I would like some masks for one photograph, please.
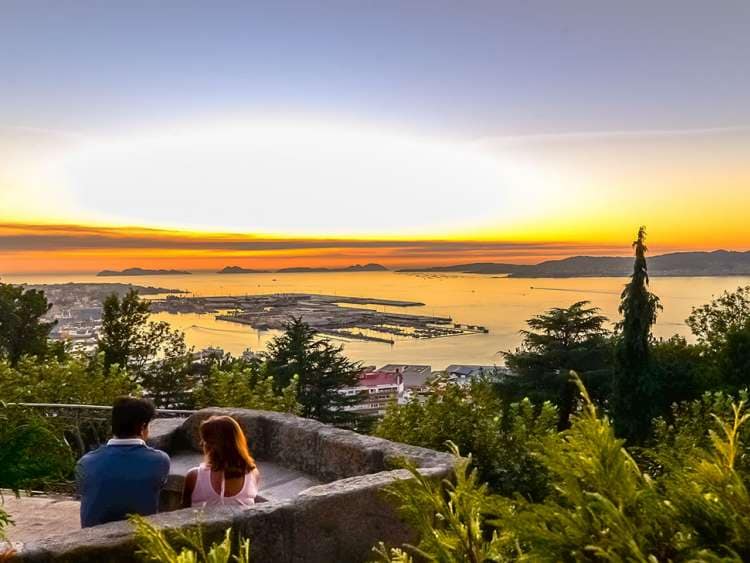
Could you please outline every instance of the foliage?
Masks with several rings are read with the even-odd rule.
[[[226,406],[276,411],[281,412],[298,413],[301,409],[298,400],[298,376],[294,376],[286,386],[277,393],[274,383],[273,377],[262,375],[259,366],[248,366],[243,368],[238,364],[232,365],[223,370],[218,364],[213,364],[208,374],[198,385],[194,391],[193,398],[195,405],[199,408],[210,406]]]
[[[13,525],[13,521],[9,514],[4,510],[0,506],[0,542],[6,538],[5,531],[7,527]],[[0,551],[0,555],[2,555],[2,551]]]
[[[105,372],[100,356],[89,359],[73,356],[62,361],[55,359],[40,360],[32,358],[22,359],[15,368],[4,362],[0,362],[0,400],[7,402],[23,402],[77,404],[110,405],[120,395],[138,393],[138,388],[127,376],[123,370],[115,369]]]
[[[706,304],[699,307],[694,307],[686,322],[700,343],[715,351],[719,350],[726,339],[726,335],[732,331],[745,328],[750,320],[750,286],[739,287],[733,292],[726,291],[719,297]]]
[[[529,329],[521,331],[523,342],[516,351],[504,353],[506,365],[517,376],[505,378],[499,385],[501,393],[512,400],[519,400],[527,396],[535,403],[550,401],[558,406],[560,416],[559,428],[568,427],[570,417],[575,409],[576,390],[568,375],[571,369],[579,372],[589,386],[597,390],[596,396],[602,400],[606,397],[612,356],[608,332],[604,326],[608,319],[599,314],[599,308],[591,307],[588,301],[580,301],[566,308],[553,308],[526,321]]]
[[[733,393],[750,385],[750,320],[745,326],[738,328],[733,328],[728,331],[719,349],[715,352],[710,353],[708,357],[713,364],[715,372],[722,375],[720,383],[722,389]]]
[[[223,541],[206,547],[200,524],[195,527],[182,530],[172,530],[167,533],[153,525],[148,519],[138,515],[130,516],[130,521],[135,527],[135,537],[139,548],[137,553],[143,561],[158,563],[250,563],[250,543],[248,539],[238,541],[236,547],[232,539],[231,528],[226,529]]]
[[[299,393],[298,400],[301,406],[301,415],[327,422],[342,422],[351,416],[343,409],[347,406],[355,404],[358,398],[344,395],[338,391],[342,388],[356,385],[361,368],[359,363],[351,362],[343,355],[342,347],[333,345],[330,341],[318,338],[315,330],[298,318],[292,318],[285,326],[285,332],[270,343],[264,356],[268,373],[273,376],[277,392],[289,385],[295,375],[299,378]]]
[[[491,382],[479,381],[467,387],[436,384],[424,402],[415,399],[404,405],[391,404],[374,434],[388,439],[440,450],[444,450],[448,441],[455,443],[460,450],[472,454],[482,480],[487,481],[496,492],[508,495],[518,494],[539,500],[547,493],[547,475],[534,456],[546,436],[554,433],[557,419],[557,410],[548,403],[536,410],[528,399],[505,407],[493,390]]]
[[[496,560],[500,557],[501,539],[496,531],[487,534],[489,521],[496,516],[499,501],[490,493],[486,484],[482,484],[476,469],[470,469],[471,458],[457,458],[453,479],[437,480],[433,477],[423,475],[413,466],[407,467],[413,479],[398,481],[387,490],[389,495],[399,508],[399,514],[412,529],[423,531],[420,535],[418,544],[404,546],[406,551],[398,549],[389,550],[382,543],[374,550],[381,562],[412,562],[409,552],[424,560],[447,563],[456,562],[468,562],[477,563]],[[458,457],[458,449],[451,445],[451,449]]]
[[[608,419],[599,415],[581,385],[585,408],[574,416],[571,428],[561,433],[550,435],[538,455],[552,482],[551,493],[541,502],[489,495],[477,480],[466,479],[466,467],[459,462],[454,484],[437,484],[418,478],[396,484],[393,490],[404,516],[419,534],[420,541],[416,547],[404,546],[401,554],[381,546],[377,550],[381,561],[408,561],[404,552],[421,560],[454,562],[469,560],[465,538],[472,525],[482,527],[475,535],[492,548],[481,555],[492,561],[599,561],[652,563],[659,561],[744,561],[750,559],[750,502],[746,474],[739,469],[748,449],[743,443],[749,417],[744,400],[733,404],[726,395],[716,394],[680,406],[674,420],[698,421],[690,429],[671,427],[663,420],[654,425],[663,451],[679,448],[678,456],[655,473],[645,473],[616,436]],[[460,485],[464,500],[450,498],[450,493]],[[705,410],[716,406],[718,412],[709,417]],[[655,460],[660,452],[650,452]]]
[[[654,419],[652,434],[647,443],[647,448],[638,451],[638,456],[652,475],[658,476],[664,473],[677,471],[684,467],[697,452],[711,448],[710,432],[716,425],[716,417],[723,421],[728,421],[733,413],[732,405],[736,400],[747,401],[748,397],[747,391],[741,391],[737,397],[718,391],[706,392],[700,398],[672,405],[668,415]],[[741,429],[743,453],[738,457],[735,469],[750,477],[750,425]]]
[[[188,407],[186,397],[194,382],[190,370],[192,357],[185,343],[183,333],[172,329],[168,323],[150,321],[149,301],[140,299],[136,290],[132,289],[121,298],[116,294],[109,295],[103,302],[102,327],[97,349],[103,354],[105,369],[109,370],[114,366],[125,368],[132,379],[140,384],[159,407]]]
[[[654,380],[654,385],[660,392],[652,398],[652,412],[654,416],[669,416],[670,410],[674,404],[699,398],[706,390],[720,387],[718,373],[708,365],[704,356],[702,346],[689,344],[684,337],[676,335],[668,339],[660,339],[651,343],[651,363],[649,374]]]
[[[152,346],[149,341],[148,320],[150,315],[148,302],[139,298],[137,290],[132,289],[121,298],[114,292],[103,301],[102,327],[98,343],[98,350],[104,354],[104,364],[107,369],[114,365],[126,368],[143,363],[153,355]]]
[[[726,292],[709,303],[693,309],[686,322],[696,337],[706,365],[712,376],[712,387],[734,393],[750,384],[750,286],[736,288],[734,292]]]
[[[143,366],[137,374],[139,384],[144,388],[157,407],[166,408],[193,408],[193,404],[190,395],[197,379],[193,374],[192,355],[188,349],[182,332],[172,330],[166,327],[166,323],[154,323],[153,327],[157,328],[156,339],[159,343],[158,356],[153,358]]]
[[[65,480],[69,477],[73,469],[74,459],[70,448],[53,422],[27,409],[0,404],[0,468],[0,488],[19,489],[43,488],[47,485]]]
[[[641,227],[633,244],[635,251],[634,269],[631,279],[622,292],[619,310],[623,317],[618,324],[619,335],[616,354],[617,363],[613,385],[612,403],[618,434],[630,438],[642,438],[646,435],[653,413],[653,400],[658,394],[655,378],[651,377],[650,345],[652,340],[651,328],[656,321],[657,312],[662,308],[658,297],[651,293],[648,288],[649,280],[645,255],[647,250],[645,243],[646,234],[645,227]]]
[[[664,535],[672,536],[674,516],[662,502],[652,481],[643,475],[606,418],[599,418],[592,403],[588,400],[583,411],[575,416],[571,428],[548,441],[541,455],[542,462],[550,473],[554,492],[541,504],[518,502],[510,512],[513,516],[497,520],[496,525],[506,530],[519,548],[518,559],[540,561],[582,560],[631,561],[667,560],[672,556],[670,542],[663,543]]]
[[[55,323],[41,320],[51,307],[42,291],[31,289],[27,290],[21,286],[0,283],[0,356],[5,356],[12,365],[16,365],[24,355],[43,356],[48,353],[48,337]]]

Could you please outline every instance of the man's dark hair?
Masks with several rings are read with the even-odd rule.
[[[156,412],[154,405],[150,400],[124,396],[117,398],[114,402],[112,412],[112,430],[115,437],[125,438],[130,437],[137,436],[140,432],[143,426],[148,424],[154,417]]]

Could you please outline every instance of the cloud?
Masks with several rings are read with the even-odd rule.
[[[607,140],[653,138],[677,138],[750,133],[750,125],[740,125],[736,126],[695,128],[611,130],[604,130],[559,132],[515,135],[505,136],[489,136],[478,139],[477,143],[494,143],[512,145],[538,142],[575,141],[598,141]]]
[[[234,234],[202,234],[142,228],[111,228],[81,225],[51,225],[6,223],[0,225],[0,252],[7,254],[19,254],[39,252],[131,251],[133,255],[157,250],[165,254],[180,253],[185,259],[208,251],[252,255],[267,253],[305,253],[314,260],[316,254],[330,255],[332,251],[337,251],[400,262],[429,259],[440,261],[450,258],[457,260],[472,258],[565,255],[578,252],[585,248],[601,252],[612,248],[566,243],[469,240],[414,240],[323,238],[280,238]]]

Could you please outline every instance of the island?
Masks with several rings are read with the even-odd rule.
[[[277,273],[325,273],[348,272],[377,272],[390,271],[385,266],[374,263],[370,263],[362,265],[358,264],[342,268],[330,268],[308,267],[290,267],[277,270]]]
[[[544,261],[537,264],[473,263],[421,268],[403,269],[398,272],[465,273],[470,274],[501,275],[514,278],[555,278],[578,277],[625,277],[632,274],[633,257],[593,256],[574,256],[565,259]],[[677,252],[653,256],[648,259],[649,275],[654,276],[725,276],[750,275],[750,251],[742,252],[718,250],[709,252]]]
[[[145,269],[136,267],[134,268],[128,268],[120,271],[108,270],[104,270],[97,273],[97,277],[129,276],[141,276],[164,275],[188,275],[192,272],[169,269]]]
[[[265,273],[269,273],[269,270],[250,269],[237,266],[228,266],[215,273],[220,274],[248,274]]]

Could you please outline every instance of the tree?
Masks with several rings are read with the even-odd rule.
[[[273,376],[277,392],[289,385],[296,374],[299,379],[298,397],[302,416],[315,418],[325,422],[341,422],[351,418],[344,407],[355,404],[358,399],[352,396],[345,396],[339,392],[342,388],[356,386],[361,368],[360,364],[349,361],[342,353],[342,347],[332,345],[327,339],[319,339],[315,330],[298,318],[293,318],[285,324],[285,332],[270,343],[264,356],[268,373]]]
[[[656,378],[651,377],[650,345],[652,340],[651,328],[656,321],[658,311],[662,308],[658,297],[649,291],[649,280],[646,258],[647,247],[645,243],[646,235],[645,227],[640,227],[637,237],[632,246],[635,250],[634,268],[630,281],[623,290],[619,310],[623,317],[617,326],[619,333],[616,352],[617,363],[613,385],[612,405],[615,417],[615,424],[618,434],[630,438],[643,438],[647,433],[653,413],[653,402],[658,393]]]
[[[608,330],[604,326],[608,319],[599,313],[599,308],[591,307],[589,301],[580,301],[566,308],[553,308],[542,314],[527,320],[528,330],[521,331],[523,338],[522,345],[514,352],[504,352],[506,364],[515,376],[505,378],[499,385],[502,394],[513,401],[528,397],[538,404],[548,400],[554,403],[559,407],[559,425],[561,429],[569,426],[569,418],[575,408],[577,392],[574,384],[570,379],[570,370],[578,371],[589,387],[597,390],[596,397],[604,397],[612,359]]]
[[[693,308],[691,313],[686,322],[699,342],[713,351],[718,351],[726,339],[727,334],[731,331],[742,329],[750,322],[750,286],[739,287],[733,292],[725,291],[721,296],[702,306]]]
[[[43,291],[32,289],[25,289],[21,286],[0,283],[0,354],[5,355],[12,365],[16,365],[23,355],[45,356],[48,350],[48,337],[55,323],[42,320],[52,306],[47,300]]]
[[[136,290],[131,290],[121,298],[114,294],[106,298],[103,305],[102,328],[98,344],[99,352],[103,354],[105,370],[110,370],[116,365],[126,369],[131,378],[143,387],[159,407],[189,407],[187,396],[194,382],[191,371],[192,354],[185,344],[184,334],[171,328],[168,323],[150,321],[149,302],[140,299]]]
[[[691,314],[686,321],[705,353],[705,359],[716,380],[716,387],[732,393],[750,385],[750,286],[736,288],[734,292],[725,292],[708,304],[693,309]]]
[[[149,342],[151,335],[147,329],[148,321],[150,315],[148,302],[140,299],[136,290],[132,289],[121,298],[114,292],[103,301],[102,326],[97,348],[104,354],[104,366],[108,370],[114,363],[124,368],[129,368],[135,365],[140,366],[151,355],[150,351],[153,347]]]

